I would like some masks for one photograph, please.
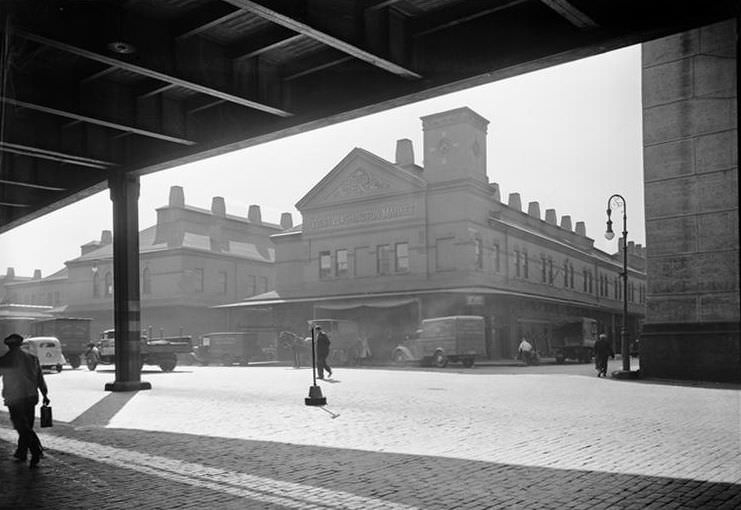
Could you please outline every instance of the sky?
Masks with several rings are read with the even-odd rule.
[[[141,177],[139,224],[141,230],[156,223],[156,208],[167,205],[171,185],[183,186],[186,204],[210,210],[212,197],[223,196],[228,214],[246,216],[250,204],[260,205],[263,221],[279,223],[281,212],[292,212],[294,225],[302,222],[294,205],[351,150],[357,146],[394,162],[396,139],[407,138],[413,141],[416,163],[422,165],[422,116],[466,106],[489,120],[487,146],[488,180],[498,183],[504,203],[511,192],[520,193],[524,211],[530,201],[538,201],[544,218],[546,208],[555,208],[559,222],[562,215],[571,215],[573,225],[584,220],[588,237],[594,238],[596,247],[610,253],[616,253],[621,221],[616,221],[617,237],[611,241],[604,239],[607,199],[616,192],[626,198],[628,240],[645,245],[642,145],[642,126],[640,46],[635,46],[423,101]],[[80,255],[80,245],[100,238],[102,230],[112,230],[112,206],[108,191],[104,191],[0,235],[0,276],[13,266],[16,276],[31,276],[39,268],[45,277],[63,268],[64,262]]]

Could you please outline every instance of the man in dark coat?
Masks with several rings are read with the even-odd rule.
[[[31,451],[31,460],[29,466],[35,468],[43,454],[40,441],[33,429],[35,407],[38,402],[38,390],[42,392],[44,405],[48,405],[50,401],[47,396],[48,391],[43,375],[38,358],[24,351],[20,347],[24,339],[18,334],[11,334],[3,340],[10,350],[0,358],[0,373],[3,381],[2,396],[9,411],[11,421],[19,436],[18,446],[14,455],[17,461],[21,462],[25,461],[29,450]]]
[[[330,340],[327,334],[317,325],[315,329],[316,333],[316,350],[318,378],[320,379],[324,379],[324,371],[326,370],[328,374],[328,378],[332,376],[332,371],[330,367],[327,363],[327,357],[329,356]]]
[[[608,341],[606,334],[600,334],[594,345],[595,361],[595,367],[598,372],[598,377],[605,376],[606,378],[606,373],[608,361],[608,357],[612,356],[614,359],[614,353],[612,347]]]

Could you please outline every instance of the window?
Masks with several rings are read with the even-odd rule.
[[[569,276],[569,269],[568,262],[564,262],[563,270],[564,274],[564,278],[563,283],[564,288],[568,288],[569,284],[568,278]]]
[[[541,263],[542,283],[546,283],[547,279],[547,261],[545,255],[541,255]]]
[[[591,294],[593,294],[594,290],[593,289],[593,275],[590,270],[588,273],[588,280],[589,278],[588,287],[588,292]]]
[[[261,287],[261,292],[264,293],[268,291],[268,278],[266,277],[260,277]]]
[[[248,296],[252,296],[256,294],[257,293],[257,289],[256,276],[254,275],[248,275],[248,289],[247,287]]]
[[[377,245],[377,274],[390,274],[392,271],[392,251],[390,245]]]
[[[54,305],[59,305],[61,301],[60,300],[60,293],[59,291],[55,291],[54,294]]]
[[[149,268],[144,268],[142,275],[142,294],[151,294],[151,273]]]
[[[113,294],[113,282],[112,275],[109,271],[105,274],[104,281],[104,293],[106,297],[112,296]]]
[[[193,271],[193,281],[194,289],[195,293],[202,293],[204,289],[204,274],[202,268],[194,268]]]
[[[480,270],[483,269],[483,256],[482,243],[481,239],[477,238],[474,241],[474,260],[475,268]]]
[[[395,247],[396,254],[396,263],[395,268],[397,272],[409,272],[409,260],[408,243],[397,243]]]
[[[331,277],[331,255],[330,251],[320,251],[319,254],[319,279],[325,279]]]
[[[498,243],[494,243],[494,256],[495,270],[496,272],[500,272],[500,247]]]
[[[217,286],[218,292],[222,295],[226,295],[228,292],[228,283],[227,272],[223,271],[219,271],[217,274]]]
[[[349,272],[348,257],[348,249],[340,249],[336,251],[335,262],[336,266],[335,269],[335,273],[337,277],[343,277],[347,276]]]
[[[514,251],[515,257],[515,276],[520,278],[521,274],[521,255],[519,251],[520,250],[515,249]]]
[[[99,280],[100,280],[97,270],[93,273],[92,286],[92,291],[93,297],[100,297],[100,284]]]
[[[549,256],[548,261],[548,277],[549,285],[553,285],[554,281],[553,262],[552,260]]]
[[[575,280],[574,275],[574,270],[573,265],[569,264],[570,272],[570,288],[574,289],[575,285],[574,280]]]
[[[583,272],[583,291],[586,293],[588,289],[588,273],[586,269],[584,269]]]
[[[526,279],[530,278],[529,277],[529,261],[528,254],[526,249],[522,249],[523,267],[523,277]]]

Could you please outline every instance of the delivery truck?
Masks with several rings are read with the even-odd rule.
[[[485,322],[482,316],[454,316],[431,318],[422,320],[419,329],[394,349],[392,356],[393,361],[400,363],[411,361],[418,361],[424,364],[431,364],[441,368],[446,367],[449,361],[462,363],[464,367],[469,368],[473,366],[476,358],[485,355]]]

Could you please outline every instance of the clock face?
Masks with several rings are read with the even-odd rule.
[[[443,138],[439,141],[438,146],[438,151],[442,154],[444,155],[448,153],[452,147],[452,142],[447,138]]]

